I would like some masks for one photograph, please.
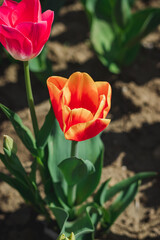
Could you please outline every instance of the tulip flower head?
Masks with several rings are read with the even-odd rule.
[[[81,141],[86,140],[95,136],[107,127],[110,122],[110,119],[105,119],[110,109],[111,103],[111,88],[109,82],[94,82],[92,78],[86,73],[75,72],[67,79],[62,77],[54,76],[47,78],[47,84],[49,91],[51,101],[54,112],[57,119],[66,139],[77,141]]]
[[[11,0],[4,0],[3,4],[0,8],[0,42],[12,56],[14,59],[22,61],[27,61],[37,56],[42,50],[44,45],[47,41],[49,37],[54,16],[54,11],[48,10],[43,13],[42,14],[41,9],[40,0],[23,0],[19,3]]]

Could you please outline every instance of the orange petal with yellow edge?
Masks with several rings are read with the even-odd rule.
[[[109,125],[110,121],[109,119],[98,119],[83,123],[81,123],[77,124],[69,128],[67,132],[64,133],[66,139],[70,140],[79,141],[83,141],[93,137],[100,133],[102,131]]]
[[[70,110],[70,112],[66,121],[65,120],[66,127],[65,132],[67,132],[69,128],[73,126],[74,125],[78,125],[76,124],[87,122],[92,120],[93,118],[93,114],[88,110],[81,108],[77,109]]]
[[[61,88],[62,89],[67,79],[59,77],[51,77],[47,79],[47,85],[49,92],[50,97],[52,106],[56,117],[60,125],[61,129],[63,129],[62,112],[62,106],[61,102],[62,94]]]
[[[68,80],[69,79],[57,76],[52,76],[48,78],[47,81],[47,86],[48,84],[48,83],[52,83],[53,84],[60,90],[62,89]]]
[[[103,115],[99,117],[105,118],[107,115],[110,109],[111,105],[111,100],[112,90],[110,84],[107,82],[95,82],[96,85],[98,90],[99,96],[104,95],[106,96],[106,106],[104,108]]]
[[[71,97],[70,102],[68,106],[72,109],[77,108],[84,108],[90,111],[94,114],[96,111],[98,107],[98,99],[99,101],[98,91],[94,81],[93,80],[87,73],[82,73],[78,72],[74,73],[70,76],[68,81],[63,90],[64,92],[65,97],[68,91],[71,93]]]

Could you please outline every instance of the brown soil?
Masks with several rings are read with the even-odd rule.
[[[104,167],[102,177],[102,181],[112,176],[112,185],[122,179],[141,171],[159,171],[160,167],[160,27],[141,42],[143,46],[137,59],[130,67],[124,68],[121,74],[117,76],[108,72],[106,68],[101,65],[96,56],[89,43],[89,35],[87,22],[85,14],[81,5],[78,1],[72,1],[73,3],[66,6],[61,9],[60,16],[53,27],[51,40],[47,43],[49,51],[48,56],[53,64],[53,74],[67,77],[75,71],[87,72],[92,76],[94,80],[105,80],[109,81],[113,88],[112,107],[109,116],[112,120],[110,125],[102,135],[102,138],[105,145],[105,152]],[[138,239],[149,240],[160,240],[160,183],[157,179],[143,182],[140,191],[135,200],[117,220],[111,229],[107,239],[114,240],[134,240]],[[36,216],[32,209],[24,204],[23,200],[17,192],[1,181],[0,184],[0,240],[46,240],[52,239],[44,233],[45,224],[43,218]],[[5,56],[4,52],[0,52],[4,59],[1,64],[0,79],[0,102],[4,104],[21,116],[25,124],[30,127],[29,116],[25,94],[25,90],[22,64],[18,62],[11,63]],[[17,142],[18,148],[18,154],[25,167],[29,169],[31,157],[15,134],[11,125],[1,112],[0,119],[0,133],[1,137],[0,148],[2,150],[2,139],[4,134],[10,135]],[[32,75],[33,89],[38,117],[41,125],[49,106],[47,89]],[[160,1],[157,0],[153,1],[137,1],[137,8],[142,8],[146,6],[160,6]],[[106,239],[105,234],[98,234],[97,239],[101,240]],[[7,172],[1,163],[0,166],[1,171]]]

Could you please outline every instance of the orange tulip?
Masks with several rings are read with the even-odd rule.
[[[107,127],[110,122],[110,119],[105,119],[110,109],[111,103],[111,85],[107,82],[94,82],[92,78],[86,73],[75,72],[68,79],[61,77],[56,76],[52,76],[47,79],[47,84],[49,91],[51,101],[54,112],[57,119],[66,139],[77,141],[81,141],[86,140],[95,136]]]

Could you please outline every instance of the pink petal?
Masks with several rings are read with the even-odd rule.
[[[34,56],[38,55],[41,50],[46,42],[47,40],[46,38],[47,22],[43,21],[44,22],[34,23],[21,23],[16,26],[16,29],[19,31],[27,38],[32,42],[33,50],[33,52]]]
[[[45,11],[42,15],[42,21],[46,21],[47,23],[47,29],[45,33],[47,41],[48,39],[51,31],[51,27],[54,19],[54,12],[50,10]]]
[[[0,28],[0,41],[2,44],[6,49],[12,56],[14,58],[17,60],[26,61],[32,58],[32,54],[33,50],[31,41],[23,36],[19,31],[10,27],[3,25],[1,25]]]
[[[12,9],[16,7],[18,4],[16,1],[8,0],[4,0],[3,5],[4,6],[6,6]]]
[[[1,6],[0,9],[0,24],[9,25],[10,25],[10,21],[9,18],[10,20],[10,15],[12,11],[13,10],[6,6]]]
[[[22,22],[36,22],[41,21],[41,8],[40,1],[38,0],[22,0],[13,11],[12,14],[12,22],[13,26],[14,26]]]

